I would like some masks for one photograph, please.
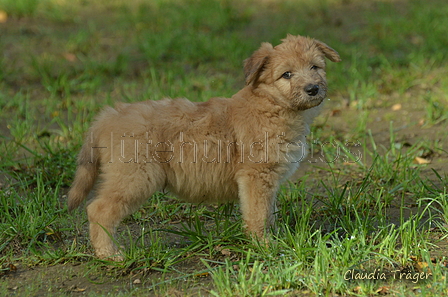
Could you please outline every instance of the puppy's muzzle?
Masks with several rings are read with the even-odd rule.
[[[313,84],[307,84],[309,85],[305,86],[304,91],[310,96],[314,96],[318,94],[319,90],[319,85]]]

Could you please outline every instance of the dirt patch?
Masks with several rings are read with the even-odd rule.
[[[172,269],[183,271],[178,273],[171,271],[167,274],[159,271],[151,270],[124,273],[121,269],[111,266],[79,262],[75,264],[59,264],[52,266],[41,266],[27,267],[22,265],[14,266],[13,271],[8,272],[3,278],[4,285],[11,294],[34,296],[85,294],[118,294],[138,296],[162,296],[172,293],[176,296],[195,295],[208,292],[211,281],[208,273],[201,274],[194,272],[203,270],[203,266],[199,267],[199,259],[186,261]]]

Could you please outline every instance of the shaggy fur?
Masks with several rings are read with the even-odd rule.
[[[326,95],[327,87],[325,69],[325,57],[334,62],[341,61],[338,53],[324,43],[310,38],[288,35],[281,44],[275,47],[265,42],[244,64],[246,86],[230,98],[213,98],[206,102],[194,103],[184,99],[166,99],[128,104],[122,103],[113,107],[107,107],[98,115],[89,132],[79,155],[76,176],[68,197],[69,210],[76,208],[84,201],[99,177],[100,181],[95,197],[87,206],[91,241],[97,256],[103,258],[121,259],[111,237],[122,219],[136,210],[156,191],[166,190],[181,199],[192,202],[213,202],[222,203],[239,199],[245,228],[252,235],[263,239],[267,228],[272,223],[276,194],[281,184],[297,170],[300,161],[306,156],[305,136],[309,133],[309,127]]]

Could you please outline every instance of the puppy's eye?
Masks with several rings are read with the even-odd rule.
[[[286,79],[290,79],[292,77],[292,73],[288,71],[288,72],[283,73],[282,78]]]
[[[320,68],[319,67],[315,65],[314,65],[313,66],[312,65],[310,69],[312,70],[316,70]]]

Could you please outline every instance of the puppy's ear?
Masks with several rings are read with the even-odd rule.
[[[333,62],[340,62],[341,60],[341,59],[338,53],[333,49],[324,43],[320,41],[316,40],[316,46],[317,46],[319,50],[321,50],[328,59]]]
[[[246,86],[251,84],[256,85],[259,78],[265,66],[269,59],[269,56],[273,50],[273,46],[269,43],[262,43],[261,47],[256,51],[252,55],[252,56],[244,61],[244,73],[245,71]]]

